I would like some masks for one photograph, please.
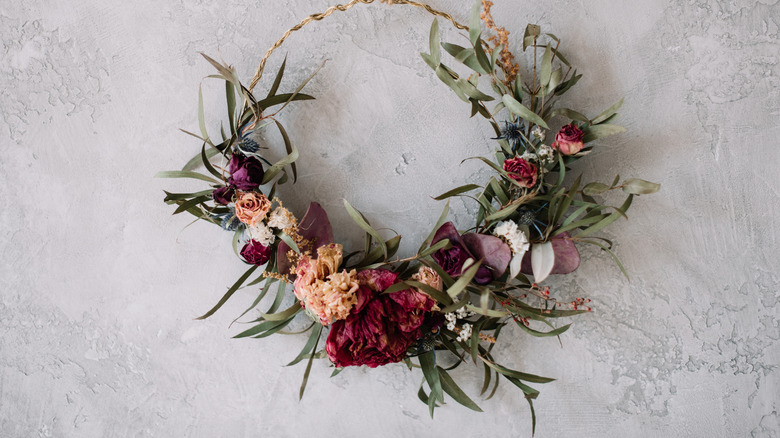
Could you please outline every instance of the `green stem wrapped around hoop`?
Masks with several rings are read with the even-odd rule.
[[[448,204],[414,256],[394,259],[402,236],[383,237],[364,215],[345,200],[345,209],[365,234],[365,248],[344,254],[343,246],[333,241],[333,232],[325,210],[315,202],[301,218],[285,208],[276,195],[278,185],[297,180],[298,152],[287,129],[274,117],[291,102],[314,99],[302,91],[311,76],[291,92],[279,93],[286,65],[286,58],[264,98],[253,94],[271,54],[293,33],[309,23],[375,0],[355,0],[310,16],[288,30],[263,56],[248,88],[241,83],[234,68],[203,55],[225,83],[230,133],[221,132],[221,142],[208,135],[201,93],[198,112],[200,134],[183,131],[203,142],[199,153],[180,170],[158,173],[159,177],[196,179],[209,184],[209,189],[188,193],[166,193],[165,202],[177,206],[174,214],[186,212],[233,232],[233,248],[248,269],[201,319],[211,316],[241,288],[263,284],[257,297],[238,319],[258,308],[276,284],[275,298],[237,337],[261,338],[285,331],[301,312],[312,318],[310,339],[289,365],[308,360],[300,393],[302,397],[314,358],[328,357],[338,372],[347,366],[366,365],[373,367],[404,361],[410,370],[421,367],[422,381],[418,395],[431,412],[444,401],[444,392],[466,408],[482,411],[449,374],[452,369],[469,361],[482,365],[485,371],[481,394],[491,399],[502,376],[520,389],[530,404],[534,430],[535,420],[532,401],[540,393],[528,384],[545,383],[553,379],[513,370],[498,363],[492,352],[503,328],[510,324],[535,337],[560,337],[571,325],[554,326],[552,320],[591,311],[584,297],[563,303],[550,296],[550,287],[539,285],[551,275],[572,273],[581,263],[576,243],[587,243],[606,251],[628,277],[609,240],[593,235],[625,215],[635,196],[658,192],[660,185],[634,178],[582,184],[581,176],[567,184],[566,172],[593,149],[591,142],[624,130],[613,123],[623,100],[592,118],[557,103],[581,78],[559,51],[560,38],[529,24],[522,39],[522,48],[535,51],[531,82],[524,81],[509,49],[508,30],[494,25],[488,1],[475,1],[468,28],[448,14],[412,0],[393,0],[392,5],[412,5],[451,22],[455,28],[468,31],[468,46],[440,42],[437,18],[431,26],[429,52],[420,54],[436,76],[470,107],[472,117],[478,114],[493,126],[498,146],[490,157],[469,157],[487,165],[494,172],[485,184],[469,182],[433,198],[439,201],[454,197],[472,198],[479,207],[472,226],[462,233],[448,220]],[[280,131],[287,155],[274,164],[265,159],[255,133],[273,126]],[[466,79],[443,63],[443,51],[472,72]],[[617,207],[603,202],[603,195],[620,188],[628,197]],[[296,302],[287,309],[279,309],[292,282]],[[548,135],[554,119],[567,123],[554,135]],[[482,20],[494,34],[483,39]],[[487,78],[491,95],[479,83]],[[327,329],[324,349],[317,349]],[[503,127],[496,119],[504,114]]]

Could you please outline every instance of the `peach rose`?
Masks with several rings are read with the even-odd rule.
[[[244,223],[251,226],[255,225],[260,221],[266,217],[271,207],[271,201],[265,195],[254,192],[238,192],[238,199],[235,204],[236,215],[239,220]]]

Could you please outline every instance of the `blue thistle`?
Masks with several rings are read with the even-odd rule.
[[[513,152],[516,152],[519,146],[522,145],[524,146],[525,141],[522,132],[522,128],[521,124],[513,121],[504,121],[505,125],[501,132],[501,136],[497,139],[506,139],[510,144],[512,148]]]
[[[229,207],[230,212],[219,214],[215,214],[211,217],[219,221],[222,228],[227,231],[234,231],[238,229],[242,224],[235,214],[235,210],[233,207]]]

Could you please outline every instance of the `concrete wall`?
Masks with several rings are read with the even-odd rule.
[[[232,253],[229,235],[206,223],[191,225],[162,203],[162,189],[202,189],[195,183],[151,178],[159,170],[179,168],[201,145],[177,129],[197,130],[197,86],[212,68],[198,56],[199,50],[231,62],[248,81],[265,49],[300,18],[331,5],[325,0],[254,1],[27,1],[0,4],[0,437],[249,436],[530,436],[529,409],[517,390],[504,381],[493,400],[478,399],[480,369],[466,366],[455,375],[486,411],[479,415],[451,403],[429,418],[426,407],[415,398],[421,376],[398,365],[375,370],[349,369],[332,379],[326,361],[315,362],[304,400],[296,398],[304,366],[283,367],[306,342],[303,336],[279,336],[262,340],[231,340],[241,328],[228,325],[251,302],[256,290],[243,290],[210,320],[192,320],[212,306],[244,269]],[[607,232],[632,277],[628,283],[607,256],[583,248],[583,265],[575,274],[554,280],[554,293],[563,300],[585,295],[593,300],[594,313],[573,319],[574,327],[560,339],[534,339],[509,330],[496,351],[506,364],[559,379],[543,386],[537,403],[538,437],[595,436],[777,436],[780,432],[780,324],[778,234],[780,103],[780,5],[777,0],[597,1],[592,2],[496,0],[495,17],[518,37],[529,21],[563,38],[562,50],[585,76],[565,101],[592,116],[625,95],[621,121],[629,132],[601,142],[596,152],[576,167],[588,179],[609,182],[617,173],[663,183],[661,193],[636,199],[628,221],[618,221]],[[329,58],[308,88],[319,100],[291,106],[282,116],[301,152],[299,184],[282,192],[287,204],[300,214],[312,199],[321,202],[332,215],[338,240],[355,247],[362,237],[340,205],[346,197],[378,227],[393,228],[405,236],[402,253],[410,255],[443,206],[429,197],[469,181],[483,182],[488,173],[476,163],[459,164],[460,158],[491,153],[490,133],[433,74],[417,55],[426,48],[430,17],[414,8],[376,4],[335,16],[294,35],[268,63],[274,70],[288,52],[289,89]],[[203,79],[208,125],[215,132],[224,113],[222,84]],[[467,21],[469,0],[431,2]],[[452,219],[464,226],[474,212],[473,203],[454,201]],[[461,37],[448,29],[450,42]]]

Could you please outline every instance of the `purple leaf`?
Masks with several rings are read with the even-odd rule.
[[[498,278],[505,272],[511,259],[511,250],[500,238],[488,235],[473,233],[462,235],[462,239],[468,249],[474,256],[478,260],[482,260],[482,263],[490,268],[493,272],[493,278]]]
[[[555,261],[552,270],[549,274],[567,274],[573,272],[579,267],[580,261],[580,256],[578,251],[568,232],[565,232],[550,239],[555,257]],[[525,274],[532,274],[531,257],[531,251],[527,251],[522,262],[521,272]]]
[[[320,204],[312,201],[298,226],[298,232],[300,236],[309,241],[313,242],[312,249],[312,254],[316,259],[316,249],[333,242],[333,231],[327,214]],[[277,249],[277,265],[279,273],[284,274],[289,273],[290,267],[290,263],[287,257],[287,253],[291,248],[283,242],[280,242]]]
[[[460,236],[457,230],[451,221],[443,224],[436,232],[431,242],[431,246],[432,245],[444,239],[449,239],[450,244],[460,243]]]

